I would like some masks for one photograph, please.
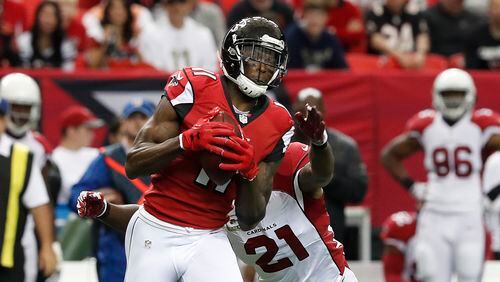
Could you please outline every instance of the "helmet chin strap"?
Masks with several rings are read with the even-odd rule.
[[[236,80],[240,90],[246,95],[253,98],[256,98],[266,93],[268,86],[264,86],[258,85],[241,73],[237,78]]]
[[[268,86],[261,86],[256,84],[251,80],[242,74],[239,74],[237,78],[235,79],[227,73],[226,67],[222,66],[222,68],[224,75],[228,78],[234,83],[235,83],[243,94],[252,98],[256,98],[266,93]]]

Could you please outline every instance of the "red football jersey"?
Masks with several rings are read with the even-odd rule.
[[[298,173],[309,161],[308,153],[309,146],[296,142],[290,144],[274,178],[273,186],[273,190],[285,192],[295,198],[309,221],[314,227],[313,233],[320,237],[326,247],[333,262],[342,274],[347,264],[344,254],[344,249],[342,244],[334,239],[334,233],[330,226],[330,218],[327,212],[324,199],[323,197],[316,199],[303,194],[299,188],[298,177]],[[302,236],[311,236],[306,234]],[[293,221],[293,218],[288,219]]]
[[[287,110],[282,106],[264,95],[258,98],[254,107],[249,113],[236,113],[229,95],[225,93],[221,76],[199,68],[186,68],[177,72],[171,76],[166,87],[164,97],[168,99],[178,115],[181,133],[190,128],[201,118],[207,115],[210,110],[217,106],[227,113],[233,113],[236,120],[241,124],[245,138],[255,147],[255,157],[257,162],[266,161],[276,161],[281,159],[293,134],[293,122]],[[231,181],[223,185],[217,185],[212,183],[198,161],[199,154],[190,152],[184,152],[171,162],[162,172],[152,176],[152,188],[146,193],[144,206],[147,211],[163,221],[182,226],[203,229],[214,229],[222,227],[228,220],[228,214],[232,207],[232,203],[236,195],[235,184]]]
[[[384,244],[394,246],[400,251],[399,253],[395,252],[385,253],[382,258],[384,266],[384,274],[386,281],[390,282],[413,281],[414,271],[414,261],[411,256],[412,250],[408,249],[413,247],[410,245],[410,241],[414,236],[416,232],[417,214],[413,212],[402,211],[392,214],[383,224],[380,236]]]

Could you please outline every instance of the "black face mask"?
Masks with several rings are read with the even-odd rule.
[[[270,81],[274,76],[275,72],[281,67],[283,60],[280,52],[254,43],[254,44],[239,45],[243,61],[243,66],[244,74],[251,79],[257,84],[262,85],[268,85]]]

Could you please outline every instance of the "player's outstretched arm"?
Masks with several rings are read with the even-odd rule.
[[[305,115],[300,112],[295,113],[295,118],[298,126],[305,136],[309,138],[311,144],[311,148],[309,152],[309,158],[310,162],[300,170],[299,179],[299,188],[305,193],[311,194],[313,197],[322,195],[321,187],[328,185],[333,177],[334,171],[334,157],[332,149],[327,139],[328,135],[326,131],[326,125],[320,112],[314,107],[306,105],[306,111]]]
[[[83,191],[79,195],[77,203],[78,215],[83,218],[94,218],[98,219],[105,224],[125,234],[130,219],[140,206],[135,204],[123,205],[116,205],[106,201],[101,192]]]
[[[414,182],[409,175],[408,171],[405,168],[402,163],[403,160],[416,152],[421,149],[421,146],[417,139],[410,137],[409,134],[403,134],[396,137],[387,144],[382,151],[380,160],[383,165],[393,178],[399,182],[405,187],[409,189],[413,186]]]

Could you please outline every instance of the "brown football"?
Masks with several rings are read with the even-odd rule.
[[[236,171],[226,171],[219,169],[219,164],[223,161],[223,157],[206,151],[202,151],[200,155],[200,162],[203,169],[204,169],[211,181],[218,185],[222,185],[229,181],[234,175]],[[227,113],[222,110],[219,114],[214,117],[211,121],[216,122],[224,122],[229,124],[233,127],[235,132],[237,136],[242,137],[239,125],[235,119],[232,115],[232,113]]]

